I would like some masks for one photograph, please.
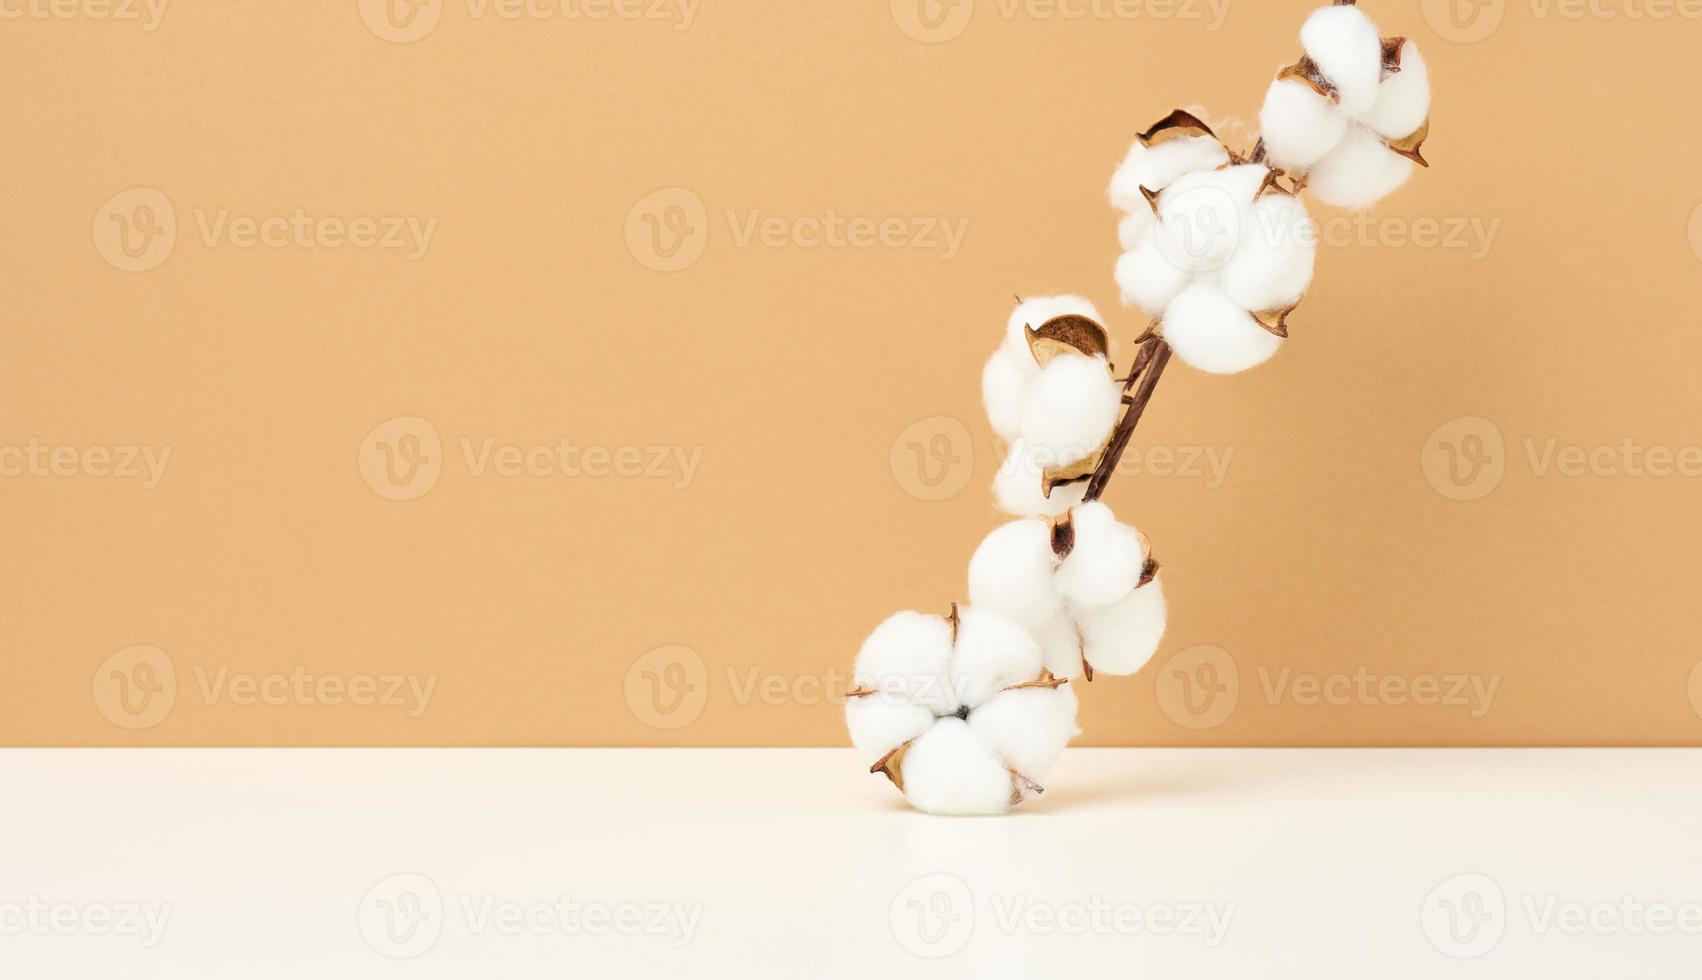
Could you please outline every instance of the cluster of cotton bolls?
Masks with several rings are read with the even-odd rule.
[[[1165,627],[1165,599],[1143,535],[1116,520],[1103,502],[1084,502],[1087,474],[1103,457],[1118,418],[1123,396],[1108,359],[1108,337],[1092,304],[1079,296],[1059,296],[1022,301],[1007,322],[1004,339],[984,368],[984,395],[992,427],[1011,443],[1011,458],[1020,465],[1002,467],[995,489],[1002,507],[1023,517],[989,534],[970,562],[968,606],[947,619],[906,611],[888,619],[866,640],[858,656],[846,715],[853,742],[874,771],[885,772],[918,810],[951,814],[1000,812],[1041,790],[1039,782],[1075,731],[1076,698],[1068,682],[1085,676],[1134,673],[1151,658]]]
[[[1123,252],[1114,272],[1124,300],[1157,320],[1163,337],[1182,361],[1202,371],[1226,374],[1247,370],[1271,358],[1287,335],[1285,317],[1300,302],[1313,276],[1317,234],[1302,202],[1268,165],[1235,159],[1201,120],[1179,110],[1137,139],[1111,181],[1111,201],[1126,214],[1118,225]]]
[[[1416,163],[1427,166],[1420,152],[1428,130],[1430,90],[1427,66],[1415,42],[1402,38],[1382,38],[1375,24],[1355,5],[1338,5],[1319,9],[1306,22],[1301,33],[1303,61],[1283,70],[1267,91],[1260,116],[1265,152],[1273,165],[1304,176],[1308,191],[1323,203],[1357,209],[1367,208],[1405,183]]]
[[[1077,295],[1030,299],[1019,303],[1008,320],[1004,340],[983,367],[983,396],[992,428],[1010,447],[994,480],[995,497],[1001,509],[1017,516],[1058,516],[1083,499],[1087,485],[1079,479],[1091,470],[1108,442],[1118,419],[1122,395],[1111,370],[1108,338],[1094,304]]]
[[[1020,300],[982,374],[983,397],[993,430],[1010,446],[993,484],[998,507],[1017,518],[987,535],[968,564],[968,606],[944,618],[905,611],[886,620],[863,642],[846,708],[850,738],[872,772],[885,773],[916,809],[941,814],[997,814],[1042,791],[1040,782],[1076,730],[1075,681],[1137,672],[1152,659],[1166,628],[1166,598],[1146,538],[1097,499],[1172,353],[1195,369],[1227,375],[1267,361],[1287,338],[1286,320],[1312,283],[1317,235],[1299,194],[1306,189],[1327,204],[1366,208],[1407,180],[1429,130],[1428,68],[1412,41],[1384,38],[1351,0],[1340,0],[1310,16],[1300,35],[1305,56],[1271,84],[1261,113],[1262,139],[1248,158],[1227,147],[1200,118],[1179,109],[1139,136],[1113,178],[1109,194],[1123,216],[1115,275],[1123,300],[1154,319],[1127,379],[1116,378],[1108,332],[1094,304],[1077,295]]]
[[[1146,540],[1135,528],[1118,522],[1107,504],[1096,501],[1078,505],[1055,522],[1032,518],[1009,522],[988,535],[972,556],[968,574],[969,600],[978,608],[997,612],[1020,624],[1038,639],[1047,672],[1066,679],[1092,678],[1095,672],[1124,676],[1140,670],[1154,655],[1166,625],[1166,607],[1162,586]]]
[[[904,611],[889,618],[867,638],[856,659],[853,688],[845,709],[852,742],[871,771],[884,772],[918,810],[942,814],[998,814],[1042,790],[1038,782],[1076,732],[1077,699],[1067,684],[1045,672],[1040,644],[1018,624],[990,610],[954,608],[950,619]]]

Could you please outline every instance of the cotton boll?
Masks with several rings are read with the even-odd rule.
[[[1212,283],[1198,282],[1179,294],[1166,312],[1162,326],[1164,338],[1183,361],[1196,369],[1211,373],[1232,374],[1257,366],[1270,358],[1281,344],[1282,340],[1264,329],[1220,287]]]
[[[989,359],[984,367],[982,379],[982,393],[989,420],[995,432],[1005,441],[1013,441],[1020,436],[1022,411],[1029,384],[1040,372],[1039,366],[1027,350],[1017,351],[1002,345]]]
[[[1154,192],[1162,191],[1183,174],[1195,171],[1211,171],[1230,161],[1228,152],[1218,140],[1202,135],[1168,140],[1153,147],[1145,147],[1137,140],[1122,164],[1114,174],[1109,193],[1113,205],[1122,211],[1131,213],[1151,209],[1141,190],[1143,186]]]
[[[1127,213],[1118,223],[1118,240],[1122,250],[1129,251],[1135,249],[1148,234],[1154,223],[1155,217],[1149,207]]]
[[[936,714],[949,714],[959,707],[949,681],[953,660],[952,626],[940,617],[908,611],[895,614],[878,626],[864,642],[855,661],[854,682],[857,686],[878,690],[887,700],[912,703],[929,709]]]
[[[1117,602],[1097,610],[1078,613],[1078,621],[1084,640],[1084,655],[1095,671],[1120,676],[1136,673],[1150,660],[1163,636],[1166,624],[1166,604],[1160,579],[1156,578]]]
[[[1401,139],[1415,132],[1429,116],[1431,96],[1427,65],[1415,41],[1407,40],[1400,51],[1400,71],[1384,79],[1379,87],[1376,104],[1361,120],[1383,136],[1392,139]]]
[[[1105,357],[1066,354],[1053,358],[1029,387],[1021,416],[1021,438],[1025,445],[1057,466],[1066,466],[1085,459],[1103,446],[1115,425],[1121,402],[1121,391],[1113,379]]]
[[[1382,47],[1380,35],[1375,25],[1356,5],[1334,5],[1317,10],[1308,19],[1301,31],[1302,46],[1322,73],[1339,90],[1341,111],[1352,117],[1369,109],[1376,100],[1378,86],[1382,76]]]
[[[1137,306],[1148,315],[1154,317],[1161,316],[1168,305],[1191,278],[1190,273],[1170,260],[1158,240],[1160,236],[1155,233],[1146,237],[1133,251],[1124,253],[1117,262],[1114,277],[1120,288],[1123,304]]]
[[[1220,269],[1234,252],[1239,237],[1242,211],[1253,203],[1253,198],[1269,171],[1263,165],[1242,165],[1218,171],[1183,175],[1159,199],[1159,225],[1152,236],[1163,256],[1171,264],[1193,275],[1209,273]]]
[[[916,738],[930,729],[937,720],[934,712],[924,707],[899,701],[890,696],[878,694],[850,697],[846,702],[846,722],[853,743],[864,766],[872,765],[897,746]]]
[[[1045,323],[1060,316],[1071,315],[1083,316],[1099,324],[1104,322],[1094,304],[1084,297],[1073,295],[1061,295],[1031,298],[1018,304],[1007,322],[1006,343],[1011,350],[1024,353],[1029,351],[1026,329],[1031,327],[1037,330]]]
[[[1051,464],[1044,455],[1029,448],[1021,439],[1011,445],[1006,458],[995,475],[994,492],[997,505],[1002,512],[1021,517],[1054,517],[1064,513],[1083,500],[1086,492],[1085,481],[1053,488],[1049,498],[1042,493],[1042,483],[1045,470]]]
[[[1314,198],[1323,203],[1357,210],[1367,208],[1400,187],[1411,175],[1415,163],[1389,149],[1371,129],[1353,125],[1340,145],[1324,157],[1310,172],[1307,187]]]
[[[1070,684],[1055,688],[1028,688],[1005,692],[971,712],[967,720],[971,729],[1006,765],[1030,780],[1039,783],[1072,737],[1079,733],[1076,722],[1079,702]]]
[[[1271,84],[1260,112],[1260,123],[1268,159],[1276,166],[1290,170],[1304,170],[1312,166],[1342,139],[1347,125],[1346,117],[1328,100],[1300,81],[1278,79]]]
[[[1273,193],[1256,202],[1244,218],[1241,237],[1236,252],[1224,268],[1221,283],[1231,298],[1244,309],[1259,312],[1287,308],[1299,302],[1312,280],[1316,257],[1317,231],[1299,198]]]
[[[1075,542],[1069,556],[1059,565],[1055,577],[1056,591],[1071,603],[1073,608],[1098,608],[1118,601],[1137,587],[1144,570],[1146,556],[1137,531],[1133,528],[1117,522],[1109,507],[1096,501],[1075,507],[1070,514]]]
[[[971,607],[960,610],[956,650],[951,669],[951,681],[959,704],[972,710],[984,704],[1005,688],[1034,680],[1040,672],[1042,661],[1039,645],[1028,631],[1010,619],[992,612]]]
[[[1035,633],[1035,638],[1040,645],[1042,652],[1043,667],[1057,677],[1072,680],[1083,675],[1080,637],[1073,618],[1067,606],[1062,606],[1047,624]]]
[[[970,602],[975,608],[1001,614],[1031,631],[1038,631],[1058,613],[1061,601],[1052,579],[1058,563],[1051,544],[1051,525],[1037,518],[1009,522],[991,532],[977,548],[969,563],[968,590]]]
[[[1006,812],[1012,804],[1013,778],[1003,762],[986,743],[974,734],[967,722],[953,717],[942,719],[914,742],[904,754],[900,769],[906,798],[911,805],[924,812],[947,815],[997,814]]]

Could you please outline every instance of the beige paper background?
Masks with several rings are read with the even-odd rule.
[[[1115,311],[1115,232],[1103,190],[1132,133],[1178,104],[1206,106],[1231,134],[1244,134],[1310,3],[1182,2],[1006,7],[993,0],[940,9],[931,34],[908,2],[734,3],[573,5],[577,20],[460,0],[421,7],[403,27],[355,0],[208,4],[177,0],[154,22],[97,17],[104,4],[14,5],[0,25],[0,447],[74,447],[77,461],[0,478],[5,683],[0,685],[0,741],[17,745],[837,745],[845,741],[836,697],[862,635],[895,608],[941,610],[960,595],[968,554],[997,520],[987,487],[998,459],[979,405],[978,372],[1016,293],[1080,291]],[[1699,479],[1628,472],[1622,455],[1586,455],[1576,476],[1540,467],[1549,448],[1702,446],[1696,313],[1702,294],[1702,111],[1692,98],[1702,10],[1635,0],[1578,8],[1523,1],[1474,5],[1367,3],[1386,31],[1419,39],[1436,80],[1433,163],[1362,225],[1315,206],[1330,240],[1288,346],[1267,367],[1230,379],[1175,368],[1162,385],[1110,501],[1154,540],[1173,606],[1169,637],[1148,670],[1084,690],[1082,743],[1174,745],[1702,745]],[[550,447],[565,439],[606,452],[607,475],[474,475],[483,446]],[[809,247],[811,228],[740,239],[749,218],[870,218],[862,247]],[[97,474],[102,447],[171,449],[159,483]],[[295,215],[348,223],[253,245],[237,219]],[[433,233],[402,248],[342,245],[400,216]],[[1219,669],[1219,700],[1180,708],[1202,666]],[[966,230],[955,252],[919,222],[936,217]],[[145,204],[176,242],[138,231]],[[1480,461],[1448,472],[1443,440]],[[1120,310],[1111,325],[1126,342],[1144,325]],[[1307,677],[1341,697],[1308,703]]]

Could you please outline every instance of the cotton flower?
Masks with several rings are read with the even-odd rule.
[[[1336,5],[1315,11],[1301,31],[1304,59],[1280,72],[1267,91],[1260,118],[1267,158],[1273,165],[1305,177],[1308,190],[1323,203],[1357,209],[1367,208],[1402,185],[1411,175],[1414,163],[1426,165],[1420,150],[1428,132],[1430,92],[1427,66],[1415,42],[1402,38],[1381,38],[1375,25],[1356,5]]]
[[[1061,513],[1081,497],[1052,499],[1051,482],[1077,477],[1076,469],[1090,469],[1109,440],[1121,407],[1121,389],[1111,376],[1108,337],[1092,304],[1079,296],[1035,298],[1019,304],[1009,320],[1003,341],[983,369],[983,396],[994,431],[1012,443],[1010,452],[995,481],[995,493],[1003,510],[1023,516]]]
[[[1135,528],[1118,522],[1108,506],[1098,501],[1077,505],[1055,523],[1031,518],[1007,523],[987,536],[971,558],[968,575],[968,593],[975,608],[996,612],[1028,630],[1040,645],[1043,664],[1053,674],[1071,679],[1096,672],[1120,675],[1137,672],[1153,655],[1165,628],[1166,608],[1162,589],[1146,543]]]
[[[854,688],[845,706],[852,743],[873,772],[885,773],[917,809],[936,814],[997,814],[1043,791],[1039,783],[1074,733],[1077,702],[1067,683],[1044,671],[1040,646],[1022,627],[990,611],[954,608],[950,619],[901,611],[881,624],[865,641],[856,659]]]
[[[1274,354],[1286,336],[1285,320],[1310,285],[1315,262],[1316,231],[1303,205],[1267,165],[1235,162],[1225,153],[1221,165],[1176,173],[1172,168],[1151,175],[1167,180],[1163,189],[1139,184],[1140,202],[1152,220],[1136,219],[1139,208],[1124,219],[1118,230],[1126,250],[1114,270],[1125,304],[1136,306],[1158,321],[1158,329],[1183,363],[1211,373],[1236,373],[1262,363]],[[1204,123],[1179,110],[1141,137],[1149,149],[1134,158],[1137,164],[1175,144],[1195,146],[1205,139],[1217,144]],[[1120,206],[1136,207],[1129,195],[1118,191],[1148,174],[1126,161],[1113,181],[1113,198]],[[1195,152],[1193,159],[1208,162],[1218,157]],[[1131,220],[1145,228],[1131,230]]]

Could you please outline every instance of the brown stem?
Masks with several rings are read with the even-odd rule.
[[[1158,336],[1153,334],[1143,346],[1126,385],[1140,382],[1114,433],[1105,455],[1090,478],[1085,500],[1094,501],[1100,497],[1119,462],[1171,356],[1171,348]]]

